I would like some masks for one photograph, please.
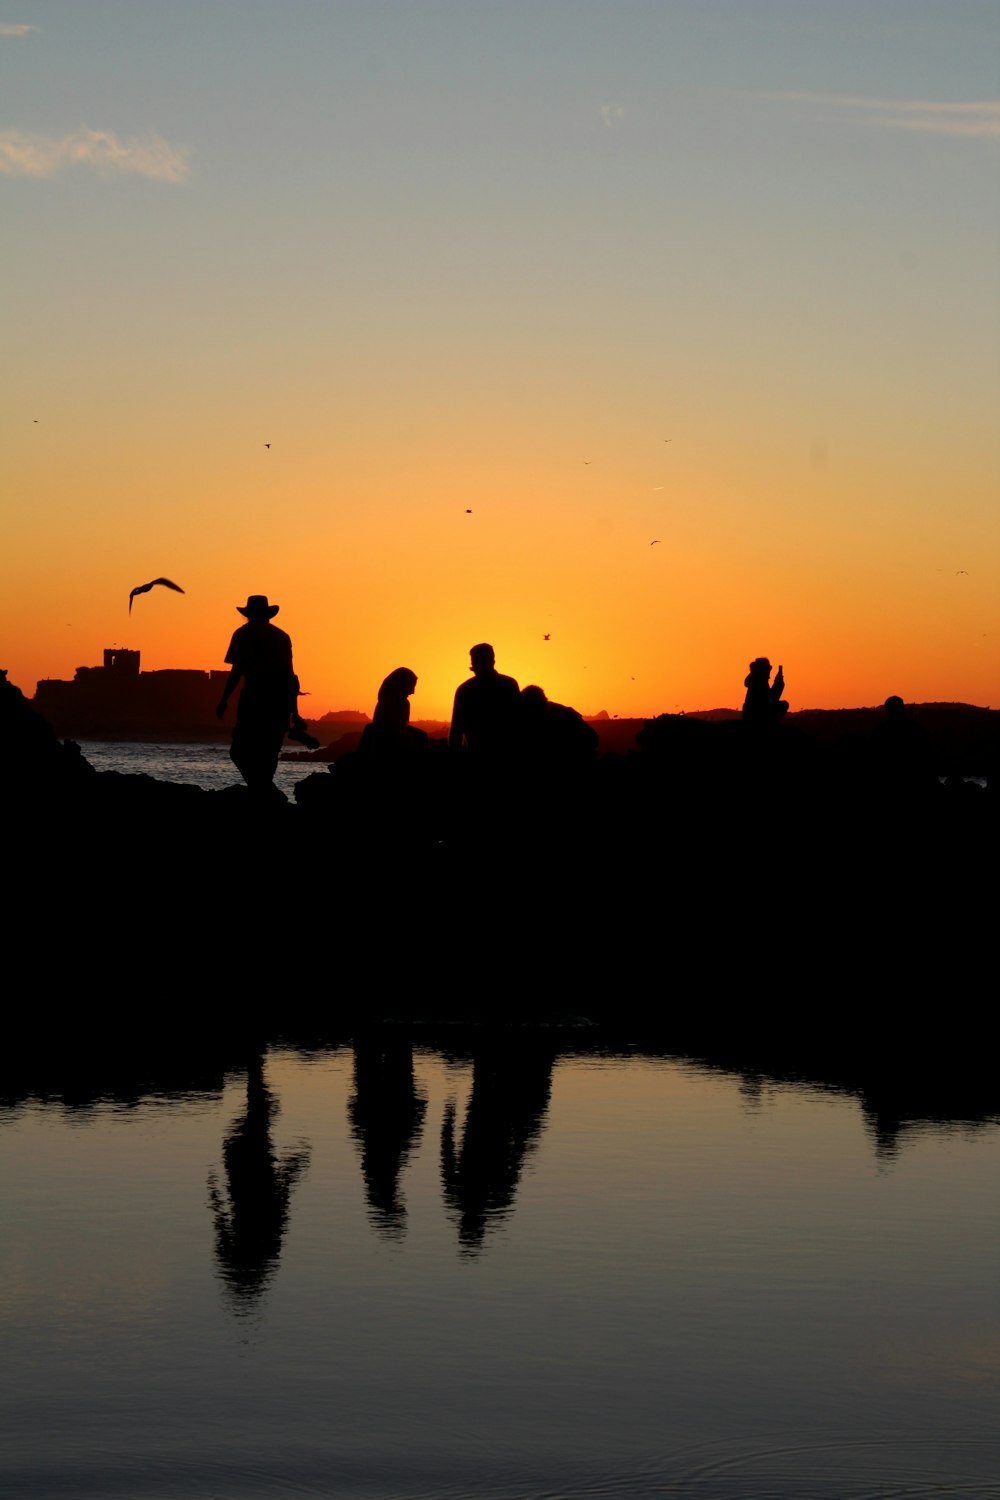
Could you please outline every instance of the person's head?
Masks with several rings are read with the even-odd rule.
[[[392,699],[406,698],[414,692],[418,680],[416,675],[411,669],[400,667],[392,671],[383,681],[378,692],[378,701],[382,702]]]
[[[894,721],[905,717],[905,704],[903,699],[898,695],[891,695],[884,702],[884,708],[887,719]]]
[[[521,707],[530,715],[537,715],[543,711],[548,701],[544,691],[539,685],[530,685],[523,688],[520,693]]]
[[[239,613],[245,616],[249,622],[254,623],[262,621],[266,622],[279,612],[280,606],[270,604],[266,595],[249,595],[245,606],[236,606]]]
[[[749,676],[755,680],[761,680],[766,682],[770,678],[771,666],[769,659],[765,657],[759,657],[750,662],[749,667]]]
[[[471,668],[474,674],[487,673],[493,670],[495,665],[495,654],[492,645],[485,643],[479,643],[470,649]]]

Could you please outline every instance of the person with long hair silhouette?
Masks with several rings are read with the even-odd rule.
[[[362,755],[393,760],[397,757],[428,749],[428,735],[410,725],[410,698],[416,687],[418,678],[410,668],[398,667],[388,674],[380,686],[371,723],[364,728],[358,749]]]

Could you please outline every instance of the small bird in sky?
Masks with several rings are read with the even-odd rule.
[[[467,508],[465,512],[467,514],[471,514],[473,513],[471,509]]]
[[[136,595],[150,591],[154,586],[161,585],[182,593],[186,592],[179,585],[164,577],[159,577],[145,584],[132,589],[129,596],[129,613],[131,613],[133,601]]]
[[[543,640],[548,641],[550,640],[550,634],[546,633],[547,634],[543,634]]]
[[[593,461],[589,460],[585,461],[582,462],[584,462],[584,466],[588,466],[592,464]]]
[[[268,442],[264,443],[265,448],[270,449],[272,443]]]
[[[660,539],[654,539],[650,542],[650,546],[660,544]]]
[[[963,569],[955,571],[957,576],[963,575],[968,576],[968,571]]]

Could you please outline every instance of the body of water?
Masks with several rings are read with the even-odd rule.
[[[233,785],[242,785],[242,779],[231,760],[228,743],[178,742],[166,743],[80,740],[80,745],[86,759],[99,771],[113,771],[128,774],[147,774],[159,780],[199,786],[207,790],[220,790]],[[324,763],[280,760],[274,783],[293,801],[295,784],[314,773],[325,771]],[[964,779],[986,788],[986,778],[968,777]]]
[[[200,1066],[193,1037],[188,1066],[169,1079],[107,1066],[32,1083],[30,1062],[0,1100],[3,1195],[0,1495],[54,1500],[259,1500],[305,1495],[410,1500],[702,1497],[706,1500],[872,1500],[876,1497],[1000,1497],[1000,1297],[998,1291],[1000,1115],[874,1123],[871,1108],[850,1092],[722,1070],[669,1056],[589,1051],[533,1028],[413,1046],[408,1032],[247,1052],[239,1065]]]
[[[199,786],[206,790],[221,790],[234,785],[243,785],[242,777],[229,757],[229,743],[180,742],[166,743],[79,740],[85,759],[99,771],[111,771],[126,774],[145,774],[162,781]],[[324,765],[316,763],[279,761],[274,783],[292,800],[295,784],[316,771],[325,771]]]

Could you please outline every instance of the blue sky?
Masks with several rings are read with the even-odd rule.
[[[628,627],[659,697],[691,701],[699,681],[650,658],[663,634],[694,643],[709,703],[725,690],[726,652],[751,656],[801,619],[816,698],[852,690],[832,664],[860,652],[849,611],[867,619],[876,671],[856,691],[875,694],[891,654],[936,665],[923,693],[1000,694],[996,666],[967,675],[972,644],[999,630],[998,341],[1000,5],[960,1],[610,3],[606,0],[227,3],[25,0],[0,12],[0,188],[6,205],[11,637],[22,677],[71,673],[74,651],[97,657],[114,615],[95,617],[87,646],[58,643],[47,621],[63,611],[67,569],[92,541],[93,593],[111,572],[170,573],[145,536],[169,532],[177,566],[217,579],[220,594],[319,589],[323,575],[289,559],[289,535],[331,558],[332,592],[375,635],[387,611],[355,596],[357,578],[404,606],[406,558],[419,560],[421,585],[462,604],[421,647],[438,661],[447,631],[480,639],[475,607],[527,641],[552,592],[585,656],[587,598],[603,578],[637,604]],[[495,541],[457,561],[432,507],[466,498],[496,516]],[[748,651],[698,614],[707,579],[743,576]],[[265,430],[297,455],[278,484],[232,462],[244,428],[257,453]],[[346,685],[316,639],[306,652],[333,703],[381,679],[375,646]],[[925,596],[926,578],[975,558],[978,579],[954,619]],[[671,528],[671,583],[635,575],[628,551]],[[906,631],[879,636],[873,588],[889,557],[901,560],[887,592]],[[641,712],[623,650],[602,679],[600,697]],[[564,697],[587,692],[579,652],[552,670]],[[154,633],[150,664],[195,665]],[[578,558],[564,559],[566,528],[588,539]],[[32,429],[42,411],[54,437],[44,449]],[[525,581],[540,556],[548,569],[535,594]],[[677,442],[675,468],[662,471],[664,439]]]

